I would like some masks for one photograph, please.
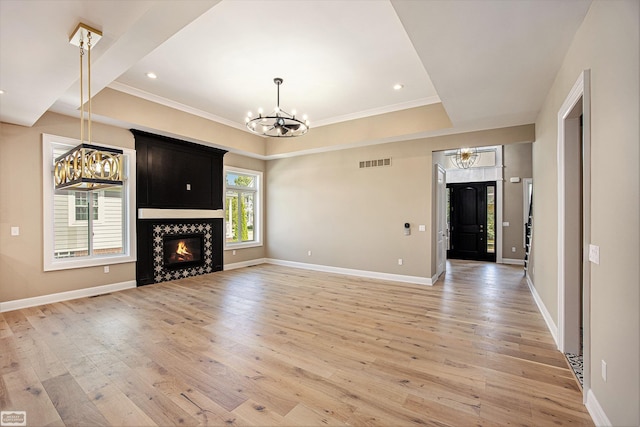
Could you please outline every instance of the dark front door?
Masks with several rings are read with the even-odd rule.
[[[448,184],[449,200],[449,218],[450,246],[447,252],[448,258],[474,260],[495,261],[495,216],[494,212],[495,200],[495,182]]]

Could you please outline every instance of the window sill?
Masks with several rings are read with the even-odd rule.
[[[127,255],[115,255],[117,256],[86,259],[80,259],[82,258],[75,259],[71,258],[52,261],[49,262],[44,265],[44,271],[53,271],[73,269],[119,264],[126,263],[136,262],[136,257]]]
[[[242,243],[225,243],[224,251],[225,250],[232,250],[250,248],[257,247],[261,247],[263,246],[262,242],[246,242]]]

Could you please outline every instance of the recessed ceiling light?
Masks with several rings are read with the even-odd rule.
[[[402,84],[398,83],[393,86],[394,91],[395,90],[399,90],[403,88],[405,86]]]
[[[156,74],[152,72],[148,72],[147,74],[146,72],[146,76],[151,79],[156,79],[157,77],[157,75]]]

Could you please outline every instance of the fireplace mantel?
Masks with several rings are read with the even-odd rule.
[[[141,208],[138,211],[138,219],[144,220],[149,219],[199,219],[220,218],[224,218],[224,211],[221,209],[212,210],[200,209],[165,209]]]

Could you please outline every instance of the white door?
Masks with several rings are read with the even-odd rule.
[[[439,277],[446,270],[446,251],[447,247],[446,224],[446,171],[441,165],[437,164],[436,175],[436,196],[437,200],[436,227],[437,250],[436,267],[436,277]]]

